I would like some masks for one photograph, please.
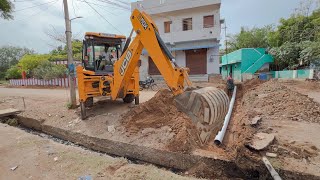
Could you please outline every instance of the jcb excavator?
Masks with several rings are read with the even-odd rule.
[[[93,103],[93,97],[100,96],[109,96],[113,101],[121,97],[125,103],[131,103],[135,100],[135,104],[139,104],[139,59],[143,49],[145,49],[151,57],[164,79],[169,88],[175,96],[176,106],[190,117],[197,128],[202,142],[206,142],[212,132],[217,132],[222,126],[229,102],[229,98],[224,91],[213,87],[209,87],[187,91],[185,84],[190,87],[191,83],[188,76],[189,69],[177,65],[173,56],[160,37],[158,29],[156,25],[150,17],[145,13],[135,9],[131,16],[131,21],[133,26],[133,30],[127,40],[125,36],[111,34],[97,33],[93,33],[89,32],[85,34],[85,38],[83,42],[83,55],[82,66],[77,66],[78,87],[82,119],[86,118],[86,106],[91,106]],[[133,32],[137,33],[135,39],[130,43]],[[124,47],[122,47],[125,41]]]

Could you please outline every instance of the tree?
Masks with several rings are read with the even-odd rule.
[[[7,20],[12,19],[13,19],[13,15],[12,15],[14,7],[14,5],[8,0],[0,0],[0,17]]]
[[[275,58],[278,65],[291,69],[297,68],[299,66],[304,66],[314,62],[320,59],[320,8],[319,8],[311,12],[309,12],[311,0],[306,7],[302,6],[303,8],[289,18],[280,20],[280,24],[278,27],[276,32],[268,37],[273,37],[273,47],[270,51]]]
[[[269,47],[269,38],[268,40],[269,34],[274,33],[273,26],[269,25],[262,28],[253,28],[251,29],[242,27],[240,33],[235,35],[228,36],[228,51],[231,52],[238,49],[245,48],[252,48]]]
[[[61,78],[65,76],[66,72],[67,69],[66,69],[65,65],[57,65],[50,63],[52,62],[46,61],[42,61],[38,66],[38,67],[33,70],[33,74],[36,78],[48,80],[56,78]]]
[[[50,55],[48,54],[38,55],[40,54],[35,54],[31,55],[26,55],[22,57],[18,64],[22,71],[26,71],[27,75],[31,75],[33,70],[38,67],[41,63],[43,61],[48,61],[50,57]]]
[[[54,55],[48,54],[35,54],[33,55],[26,55],[19,61],[18,66],[21,70],[26,72],[28,77],[32,77],[33,76],[37,78],[44,79],[51,79],[55,78],[64,77],[65,73],[66,73],[66,69],[65,65],[56,65],[49,61],[53,56]]]
[[[17,47],[11,46],[2,46],[4,47],[0,47],[0,79],[3,79],[7,70],[8,69],[12,66],[16,65],[21,58],[26,54],[33,54],[34,52],[33,50],[26,48]]]
[[[286,68],[288,67],[290,69],[295,68],[298,63],[299,65],[300,50],[300,46],[298,43],[290,42],[286,42],[286,43],[281,46],[282,47],[275,47],[270,49],[269,53],[275,58],[275,62],[279,67]]]
[[[304,64],[311,63],[318,64],[318,61],[320,61],[320,41],[316,42],[312,42],[310,41],[308,42],[303,42],[301,45],[301,49],[302,49],[300,53],[299,61]]]
[[[63,46],[59,46],[55,49],[50,52],[51,56],[49,60],[51,61],[60,60],[66,60],[67,58],[67,47],[66,44],[63,48]],[[72,49],[75,61],[76,60],[81,60],[82,52],[82,42],[79,40],[73,40],[72,43]]]
[[[18,79],[22,78],[21,72],[20,68],[16,65],[14,66],[13,66],[9,69],[6,71],[6,79]]]
[[[286,19],[282,18],[279,24],[276,28],[270,25],[262,28],[254,28],[250,29],[246,28],[241,28],[241,32],[235,35],[229,37],[229,41],[228,46],[229,52],[242,48],[254,48],[261,47],[268,48],[270,53],[274,56],[275,62],[279,69],[285,69],[283,68],[294,69],[300,66],[307,66],[311,63],[315,64],[320,61],[320,7],[318,6],[312,10],[315,0],[309,0],[303,2],[297,10],[296,12]]]

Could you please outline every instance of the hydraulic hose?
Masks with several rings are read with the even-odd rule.
[[[167,47],[157,31],[155,29],[155,34],[157,38],[159,44],[161,48],[166,55],[175,66],[176,67],[180,67],[176,64],[175,59]]]
[[[127,40],[126,41],[125,45],[123,49],[122,54],[123,55],[128,48],[130,44],[132,35],[133,35],[133,31],[135,30],[132,29],[130,34]]]

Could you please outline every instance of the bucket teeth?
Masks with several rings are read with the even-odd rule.
[[[211,134],[215,134],[222,128],[224,118],[228,110],[229,100],[228,96],[223,90],[212,87],[207,87],[191,91],[188,91],[180,95],[175,98],[176,105],[178,109],[182,111],[188,115],[196,126],[198,131],[198,134],[202,142],[202,143],[206,143],[209,139]]]

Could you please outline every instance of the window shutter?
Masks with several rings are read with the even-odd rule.
[[[210,28],[214,26],[214,16],[212,15],[208,15],[210,16],[204,16],[203,21],[203,27],[206,28]]]

